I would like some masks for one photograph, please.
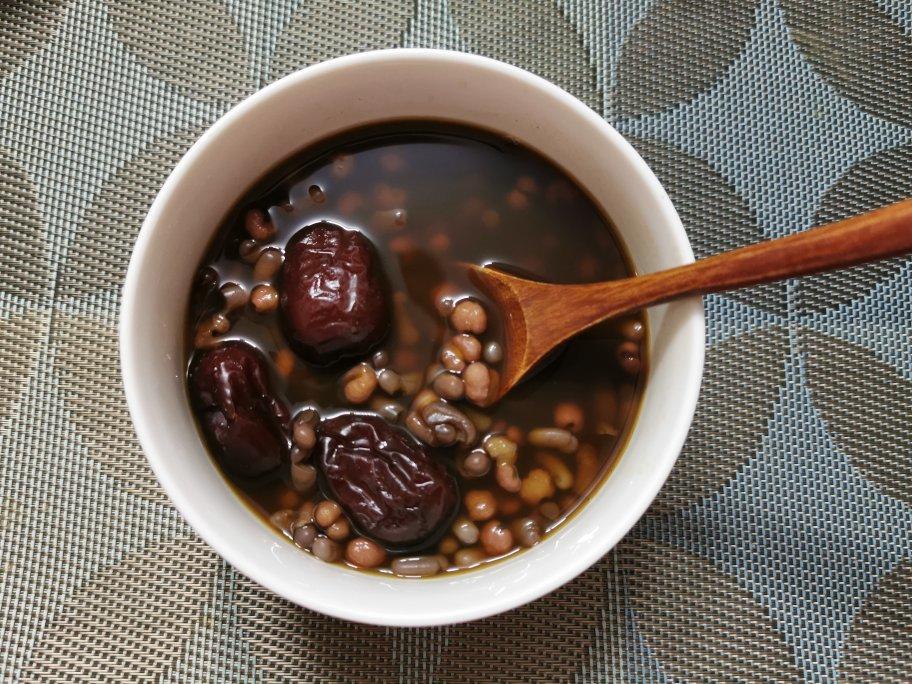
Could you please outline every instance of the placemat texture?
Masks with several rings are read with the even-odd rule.
[[[246,94],[303,65],[359,50],[405,45],[469,50],[511,62],[555,81],[605,116],[641,151],[669,189],[699,256],[802,229],[912,195],[912,4],[907,0],[571,0],[528,2],[449,0],[3,0],[0,4],[0,676],[5,681],[338,681],[907,682],[912,673],[912,260],[903,260],[707,299],[707,373],[693,430],[677,467],[652,509],[618,548],[564,589],[509,614],[468,625],[418,630],[373,628],[336,621],[289,605],[226,566],[185,525],[157,485],[133,435],[120,384],[116,347],[119,288],[144,213],[170,169],[201,131]]]

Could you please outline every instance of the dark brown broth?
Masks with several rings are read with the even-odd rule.
[[[237,259],[238,244],[247,237],[243,223],[244,212],[252,206],[267,210],[278,232],[269,244],[281,248],[301,228],[322,220],[362,231],[375,245],[394,295],[394,320],[390,336],[380,348],[390,351],[391,367],[401,374],[424,371],[432,362],[448,331],[432,302],[442,285],[484,302],[491,322],[482,340],[500,340],[500,328],[493,306],[470,285],[460,263],[500,263],[536,278],[571,284],[626,277],[632,272],[608,222],[591,200],[560,170],[533,151],[481,130],[421,122],[405,122],[352,131],[299,153],[249,191],[220,228],[204,264],[215,269],[221,282],[238,282],[249,291],[255,284],[251,267]],[[632,377],[621,369],[614,354],[620,340],[619,323],[601,325],[569,343],[549,364],[486,412],[497,421],[526,430],[552,425],[554,405],[571,400],[583,408],[587,422],[578,439],[598,447],[602,474],[610,466],[636,407],[645,370]],[[273,386],[287,399],[293,414],[306,405],[317,408],[323,417],[352,409],[341,398],[338,379],[357,359],[341,368],[317,369],[298,359],[287,378],[273,371]],[[259,315],[247,307],[224,338],[246,340],[271,358],[287,347],[276,314]],[[281,482],[253,484],[227,476],[258,510],[265,514],[300,505],[304,498]],[[471,489],[487,488],[503,499],[492,472],[480,479],[467,480],[457,474],[462,494]],[[537,465],[531,448],[522,447],[517,465],[521,473]],[[204,310],[198,307],[188,315],[189,341]],[[571,512],[581,497],[575,496],[561,504],[562,517]],[[504,521],[531,513],[524,503],[515,514],[500,517]],[[435,449],[441,458],[451,462],[455,449]],[[560,455],[573,471],[574,457]]]

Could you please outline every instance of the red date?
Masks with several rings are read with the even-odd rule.
[[[388,288],[372,244],[361,233],[344,229],[331,223],[323,222],[303,228],[288,243],[281,279],[281,308],[284,331],[291,347],[306,360],[319,365],[329,365],[346,357],[366,354],[383,339],[389,328]]]
[[[365,535],[393,549],[416,548],[433,542],[446,528],[455,513],[459,497],[456,483],[444,466],[433,458],[424,447],[403,430],[390,424],[378,416],[367,414],[347,414],[323,421],[319,429],[319,439],[317,447],[318,462],[332,497],[341,504],[352,521]]]
[[[261,476],[277,469],[286,457],[289,447],[288,433],[289,413],[285,405],[274,396],[271,390],[265,359],[253,346],[239,342],[228,342],[199,356],[191,369],[190,384],[192,399],[203,427],[221,463],[232,473],[249,478]]]

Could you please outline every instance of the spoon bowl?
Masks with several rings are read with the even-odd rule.
[[[553,349],[577,334],[605,320],[645,307],[693,295],[736,289],[807,274],[843,268],[912,252],[912,198],[880,209],[782,238],[766,241],[703,259],[687,265],[646,275],[605,282],[577,285],[543,283],[508,274],[491,267],[468,266],[472,281],[495,302],[504,323],[504,361],[498,386],[488,397],[488,404],[494,403],[504,395]]]

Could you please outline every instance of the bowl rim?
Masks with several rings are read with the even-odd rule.
[[[256,91],[224,113],[199,137],[171,171],[148,211],[135,242],[123,286],[119,320],[119,351],[122,379],[129,411],[140,445],[165,493],[195,532],[233,567],[262,586],[296,604],[345,620],[388,626],[426,626],[452,624],[491,616],[525,604],[549,593],[577,576],[616,546],[643,515],[663,485],[679,455],[691,424],[701,384],[704,358],[705,315],[700,297],[679,301],[675,306],[686,306],[686,334],[694,336],[693,357],[689,361],[675,423],[668,430],[668,451],[673,454],[666,471],[637,492],[622,521],[616,521],[613,534],[607,535],[598,543],[590,544],[568,564],[566,571],[530,580],[515,592],[491,593],[489,601],[481,605],[466,605],[448,612],[439,610],[433,616],[394,614],[340,604],[316,591],[304,596],[237,550],[229,533],[221,529],[171,474],[166,460],[158,452],[154,436],[157,428],[146,411],[147,399],[143,393],[138,348],[143,343],[134,336],[140,296],[139,271],[164,208],[183,176],[234,122],[280,91],[296,88],[309,79],[337,69],[357,67],[366,63],[436,60],[458,65],[491,68],[535,88],[543,89],[575,110],[576,114],[601,128],[630,166],[648,181],[652,201],[669,225],[684,264],[693,261],[693,253],[679,217],[661,183],[629,142],[612,126],[581,101],[549,81],[517,67],[483,56],[453,51],[419,48],[396,48],[358,53],[333,59],[298,70]],[[395,581],[415,582],[411,579],[391,578]],[[599,496],[596,490],[589,499]]]

